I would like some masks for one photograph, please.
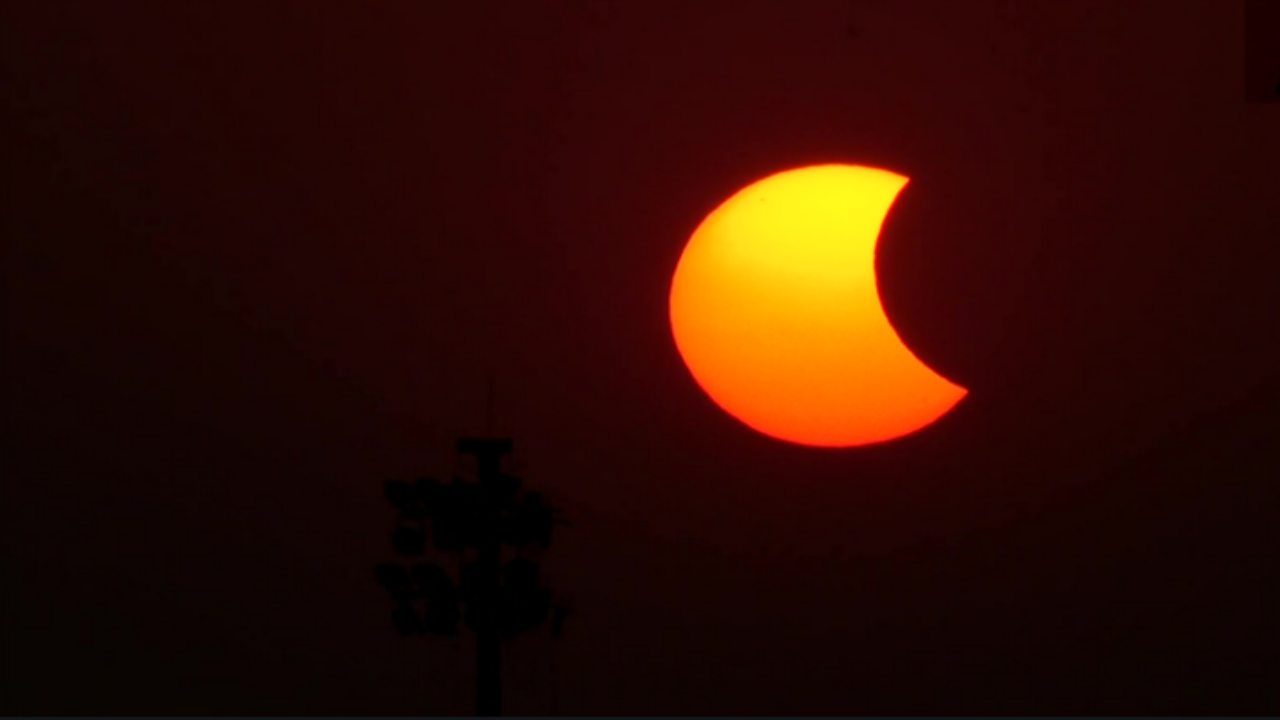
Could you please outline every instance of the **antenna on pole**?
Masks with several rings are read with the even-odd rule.
[[[495,372],[491,367],[488,372],[487,383],[486,433],[490,437],[495,437],[495,417],[496,389]]]

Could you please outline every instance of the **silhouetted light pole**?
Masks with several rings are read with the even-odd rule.
[[[398,564],[377,565],[376,578],[390,593],[397,604],[391,618],[402,635],[422,634],[457,635],[460,619],[477,634],[477,714],[485,717],[501,715],[501,642],[534,628],[551,617],[553,636],[559,636],[568,607],[551,604],[551,592],[540,585],[538,563],[520,556],[503,563],[502,545],[519,549],[533,546],[548,547],[555,524],[569,524],[555,517],[556,512],[538,492],[520,493],[521,480],[501,472],[501,458],[513,449],[510,438],[463,438],[457,442],[457,453],[477,457],[477,482],[471,483],[455,477],[448,486],[428,477],[412,483],[387,481],[386,497],[401,515],[391,541],[398,555],[421,556],[426,552],[429,522],[431,543],[437,550],[459,555],[459,580],[456,585],[445,568],[426,561],[408,567]],[[467,550],[476,550],[476,560],[466,562]],[[425,600],[425,611],[419,611],[416,602]]]
[[[500,458],[511,450],[512,444],[509,439],[464,439],[458,441],[457,449],[460,454],[470,454],[476,456],[480,491],[479,511],[476,521],[479,530],[476,578],[477,597],[474,605],[477,615],[474,627],[477,639],[477,714],[481,716],[501,716],[501,638],[499,621],[498,595],[501,566],[501,530],[502,474],[500,468]],[[472,606],[468,605],[468,613],[472,613]]]

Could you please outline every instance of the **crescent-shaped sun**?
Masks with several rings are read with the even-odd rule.
[[[755,430],[782,440],[810,446],[845,447],[881,442],[907,435],[935,421],[959,402],[968,392],[933,372],[905,346],[885,315],[878,293],[875,272],[875,248],[884,219],[908,178],[882,169],[848,165],[820,165],[781,172],[745,187],[714,210],[693,233],[677,265],[670,291],[670,320],[677,349],[697,383],[724,410]]]

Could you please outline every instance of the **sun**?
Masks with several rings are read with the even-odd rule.
[[[747,186],[717,207],[692,234],[675,269],[669,299],[670,321],[677,349],[697,383],[726,412],[758,431],[782,440],[810,446],[847,447],[881,442],[907,435],[935,421],[959,402],[968,392],[932,371],[907,349],[886,317],[878,293],[875,272],[876,246],[883,220],[909,178],[878,168],[831,164],[784,171]]]

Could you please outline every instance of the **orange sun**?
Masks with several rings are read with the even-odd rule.
[[[696,381],[720,407],[752,428],[778,439],[811,446],[846,447],[886,441],[914,432],[944,415],[968,392],[934,373],[902,343],[881,307],[875,276],[875,248],[883,220],[908,178],[883,170],[862,166],[824,165],[781,172],[744,188],[715,209],[693,233],[676,268],[670,294],[670,319],[677,348]]]

